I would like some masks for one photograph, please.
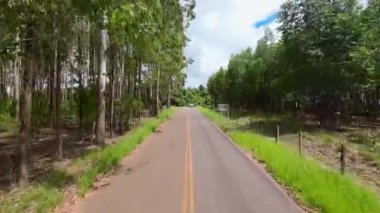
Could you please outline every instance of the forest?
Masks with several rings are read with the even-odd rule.
[[[211,98],[206,88],[202,85],[201,85],[197,88],[191,88],[183,89],[181,93],[178,94],[177,104],[181,106],[191,106],[189,105],[197,106],[212,107]]]
[[[62,160],[70,155],[67,151],[69,142],[75,140],[89,140],[97,145],[104,145],[107,138],[123,134],[136,120],[145,115],[156,115],[164,107],[170,107],[172,101],[182,90],[186,77],[184,69],[189,62],[184,55],[184,48],[189,40],[186,35],[186,30],[194,16],[195,1],[191,0],[182,1],[174,0],[141,0],[137,1],[109,0],[0,0],[0,135],[0,156],[0,174],[16,173],[15,178],[21,187],[27,186],[30,180],[36,175],[30,171],[35,166],[31,158],[42,148],[35,148],[35,142],[44,141],[46,149],[50,150],[55,159]]]
[[[331,1],[313,0],[297,0],[284,2],[278,15],[278,28],[276,33],[266,28],[264,37],[258,41],[256,49],[248,48],[239,53],[232,56],[227,67],[222,68],[210,77],[207,86],[214,104],[221,103],[228,103],[236,110],[241,111],[260,110],[268,112],[291,112],[305,114],[312,114],[317,117],[322,126],[337,115],[346,118],[357,116],[363,116],[372,120],[379,118],[380,106],[380,28],[380,0],[369,0],[366,5],[360,4],[355,0],[335,0]],[[280,34],[280,38],[275,37]]]
[[[325,189],[320,184],[309,192],[307,187],[323,179],[323,174],[315,174],[316,181],[312,181],[310,167],[296,166],[298,164],[285,161],[297,155],[312,159],[335,172],[351,177],[380,195],[379,181],[380,155],[380,27],[380,0],[363,1],[351,0],[292,0],[282,4],[277,16],[276,29],[263,29],[264,35],[254,48],[247,48],[236,54],[232,55],[227,66],[219,69],[208,79],[207,88],[214,107],[220,104],[230,104],[230,119],[210,110],[202,109],[205,115],[220,125],[234,141],[241,144],[265,162],[272,174],[276,174],[282,183],[286,182],[301,194],[313,194],[318,201],[311,204],[318,206],[325,197],[336,198],[333,194],[343,188],[341,183],[338,188],[332,186],[326,187],[326,195],[318,194]],[[327,199],[324,206],[315,212],[339,212],[337,205],[345,202]],[[371,212],[371,210],[353,210],[360,205],[359,198],[345,203],[347,212]],[[283,156],[284,152],[276,152],[280,146],[291,153]],[[305,177],[295,170],[305,167]],[[369,198],[363,201],[363,206],[367,206]],[[331,202],[331,211],[325,208]],[[301,186],[304,180],[309,183]],[[373,196],[376,203],[379,197]],[[352,195],[352,189],[346,192]],[[349,207],[353,202],[355,207]],[[293,181],[293,177],[300,178]]]

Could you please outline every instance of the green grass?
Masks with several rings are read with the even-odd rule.
[[[29,212],[47,212],[59,204],[63,201],[63,194],[62,188],[73,180],[73,177],[64,171],[54,171],[52,175],[47,178],[47,181],[43,183],[33,185],[26,189],[21,191],[14,191],[0,198],[0,212],[8,213]]]
[[[0,132],[11,132],[15,131],[16,127],[17,127],[15,119],[8,114],[1,114],[1,111],[0,113]]]
[[[291,188],[297,194],[301,201],[307,205],[320,210],[321,212],[344,213],[352,212],[359,213],[380,212],[380,204],[379,199],[375,193],[362,186],[359,186],[355,181],[348,177],[326,168],[316,161],[308,159],[298,155],[298,153],[281,144],[273,143],[273,139],[252,133],[239,131],[232,131],[227,133],[236,143],[245,149],[251,151],[256,158],[264,161],[268,169],[278,181]],[[204,113],[206,117],[218,124],[225,125],[230,121],[218,113],[200,107],[200,111]]]
[[[56,171],[43,183],[35,184],[24,190],[19,192],[12,192],[0,197],[0,213],[10,213],[35,212],[41,213],[49,212],[65,200],[63,194],[66,184],[75,184],[79,191],[80,195],[83,195],[91,189],[96,180],[97,176],[110,172],[122,159],[133,151],[136,147],[139,144],[154,131],[175,112],[174,107],[164,111],[156,118],[144,120],[138,129],[133,130],[124,137],[117,143],[109,146],[101,150],[94,151],[81,158],[76,160],[64,171]]]
[[[325,132],[323,133],[318,133],[316,134],[318,139],[320,139],[316,141],[321,141],[325,144],[331,144],[339,142],[339,137],[338,137],[331,133],[327,133]],[[342,140],[341,142],[343,142]]]

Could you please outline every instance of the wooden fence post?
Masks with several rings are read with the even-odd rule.
[[[14,179],[16,179],[14,175],[13,166],[13,162],[12,158],[11,153],[7,152],[7,156],[9,163],[10,168],[9,171],[9,181],[11,186],[13,186],[14,182]]]
[[[276,130],[276,135],[275,140],[277,144],[279,140],[280,131],[280,127],[278,124]]]
[[[96,136],[96,122],[93,122],[92,131],[91,144],[93,144],[95,140]]]
[[[344,143],[342,143],[340,149],[339,148],[340,154],[340,166],[341,174],[343,175],[345,172],[345,147]]]
[[[299,143],[298,144],[299,148],[298,146],[299,150],[299,154],[302,155],[302,149],[303,135],[302,131],[299,131]]]

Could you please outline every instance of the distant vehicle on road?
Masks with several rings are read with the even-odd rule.
[[[190,102],[189,107],[195,107],[195,104],[191,103]]]

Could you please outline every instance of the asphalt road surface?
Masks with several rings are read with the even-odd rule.
[[[95,213],[255,213],[286,213],[301,212],[301,210],[295,203],[260,167],[248,158],[238,149],[208,120],[194,108],[183,108],[150,137],[132,154],[123,160],[119,169],[104,185],[79,202],[78,212]]]

